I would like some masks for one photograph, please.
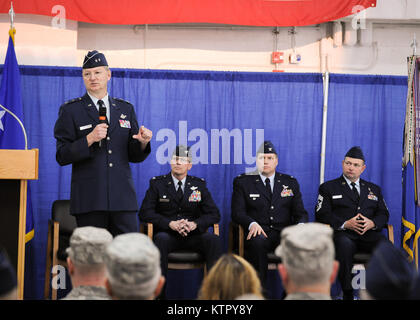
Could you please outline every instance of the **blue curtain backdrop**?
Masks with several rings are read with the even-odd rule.
[[[318,74],[306,74],[139,70],[113,69],[109,91],[111,95],[130,101],[135,107],[139,122],[153,131],[152,153],[145,162],[131,165],[140,203],[143,199],[150,178],[170,172],[170,167],[162,161],[172,150],[165,150],[170,141],[186,142],[193,147],[200,162],[193,167],[190,174],[205,178],[209,188],[221,212],[221,237],[226,251],[233,177],[255,166],[252,161],[261,138],[271,140],[277,148],[279,155],[278,171],[294,175],[300,183],[305,207],[313,221],[319,181],[322,119],[322,76]],[[340,176],[343,156],[351,145],[361,145],[367,158],[367,169],[362,177],[382,186],[391,214],[390,222],[395,226],[397,244],[400,238],[401,204],[401,170],[402,138],[407,87],[407,77],[383,76],[331,75],[330,84],[325,179],[331,179]],[[85,91],[80,68],[21,66],[24,118],[31,148],[39,148],[39,180],[31,183],[35,225],[35,238],[27,248],[25,298],[41,299],[43,295],[47,230],[47,222],[51,214],[51,206],[54,199],[69,199],[71,166],[61,167],[55,162],[55,142],[53,131],[59,107],[64,101],[83,95]],[[174,271],[169,273],[168,298],[195,298],[202,276],[201,272],[184,272]],[[280,297],[281,286],[277,273],[271,272],[270,297]],[[222,132],[231,138],[222,143]]]
[[[390,218],[389,223],[393,225],[396,245],[400,246],[401,232],[402,198],[402,146],[407,90],[407,77],[393,76],[339,75],[335,74],[330,77],[330,86],[326,154],[325,181],[337,178],[341,171],[341,162],[350,145],[359,145],[364,152],[366,160],[366,169],[361,177],[382,187],[383,195],[390,212]]]

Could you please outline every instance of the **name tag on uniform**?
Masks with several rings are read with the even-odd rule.
[[[342,195],[334,195],[333,194],[332,199],[341,199],[342,197]]]
[[[88,124],[90,125],[81,126],[80,129],[81,131],[84,130],[92,128],[92,124]]]
[[[169,199],[166,198],[166,196],[161,197],[163,198],[159,198],[159,202],[169,202]]]
[[[130,121],[128,120],[119,119],[120,127],[127,128],[131,128]]]
[[[254,201],[261,196],[259,195],[261,194],[249,194],[249,197],[253,199],[251,200],[255,200]]]

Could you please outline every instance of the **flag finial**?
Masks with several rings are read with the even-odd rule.
[[[10,27],[9,34],[13,41],[14,44],[14,36],[16,32],[14,26],[14,21],[15,13],[13,7],[13,3],[11,0],[11,7],[9,11],[10,23]]]
[[[416,56],[417,44],[416,35],[414,32],[413,37],[413,39],[410,45],[412,47],[413,51],[413,56]]]

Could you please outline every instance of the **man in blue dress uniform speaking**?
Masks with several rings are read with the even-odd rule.
[[[105,55],[95,50],[88,52],[84,59],[82,70],[82,76],[87,91],[84,96],[66,102],[60,107],[59,116],[54,128],[54,135],[56,139],[56,160],[62,166],[72,164],[70,213],[76,217],[78,227],[93,226],[108,229],[113,236],[123,233],[132,232],[138,232],[138,220],[137,216],[138,204],[129,162],[142,162],[151,152],[150,141],[152,137],[152,132],[143,126],[139,127],[134,109],[130,103],[118,98],[113,98],[108,95],[107,85],[112,76]]]

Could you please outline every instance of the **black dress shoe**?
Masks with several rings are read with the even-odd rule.
[[[353,291],[354,290],[347,290],[343,291],[343,300],[354,300]]]

